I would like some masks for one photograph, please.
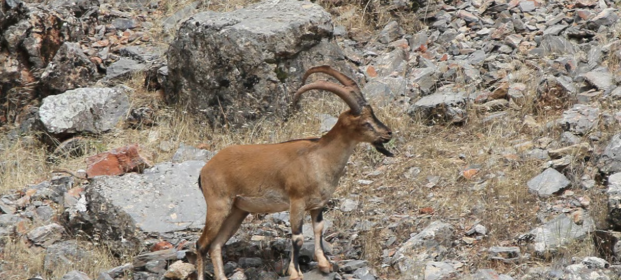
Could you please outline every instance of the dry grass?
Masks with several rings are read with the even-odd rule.
[[[104,248],[85,245],[83,249],[90,253],[86,257],[75,263],[55,270],[51,272],[45,269],[44,264],[45,250],[41,248],[34,248],[22,240],[17,240],[9,241],[4,248],[1,254],[4,261],[3,270],[0,274],[1,277],[8,277],[3,279],[11,280],[14,279],[27,279],[34,276],[39,275],[47,279],[61,279],[63,275],[73,270],[79,270],[89,275],[92,279],[96,279],[99,273],[122,264],[121,260],[115,258]]]

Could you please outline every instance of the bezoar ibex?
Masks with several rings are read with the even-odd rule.
[[[302,85],[310,74],[321,72],[336,78],[342,85],[326,81],[318,81],[302,86],[294,95],[293,104],[296,105],[303,93],[313,89],[326,90],[334,93],[350,106],[350,110],[343,112],[332,129],[320,138],[294,140],[276,144],[246,145],[231,146],[223,149],[202,168],[199,178],[199,185],[205,198],[207,206],[206,222],[202,234],[197,242],[197,257],[198,279],[204,280],[204,256],[209,252],[214,268],[215,279],[222,280],[227,279],[224,273],[221,251],[222,247],[238,229],[242,222],[249,213],[271,213],[289,210],[292,235],[292,254],[288,269],[291,280],[303,278],[298,261],[299,252],[303,242],[302,227],[305,211],[309,211],[312,219],[315,241],[315,256],[319,269],[325,273],[330,273],[332,266],[324,254],[321,241],[323,228],[322,214],[324,207],[333,194],[347,162],[357,144],[363,142],[371,143],[378,151],[387,156],[394,156],[383,145],[392,139],[392,131],[375,117],[372,107],[368,105],[355,81],[329,66],[319,66],[309,69],[304,75]]]

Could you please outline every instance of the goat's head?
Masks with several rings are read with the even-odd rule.
[[[302,84],[304,84],[309,75],[319,72],[327,74],[338,80],[343,85],[325,81],[318,81],[302,86],[294,95],[293,103],[294,107],[299,101],[301,94],[309,90],[318,89],[326,90],[334,93],[342,99],[351,109],[340,115],[339,120],[346,132],[353,140],[370,143],[381,153],[390,157],[394,155],[383,146],[392,139],[392,130],[376,118],[371,106],[367,102],[363,96],[360,89],[355,81],[345,75],[326,65],[311,68],[304,74]]]

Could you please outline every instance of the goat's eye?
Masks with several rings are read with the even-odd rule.
[[[363,126],[368,129],[371,130],[373,130],[373,128],[371,124],[372,123],[366,122],[362,124],[364,125]]]

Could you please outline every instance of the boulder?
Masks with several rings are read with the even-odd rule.
[[[65,42],[56,53],[52,61],[47,66],[41,77],[41,87],[44,91],[44,95],[50,95],[62,93],[73,89],[87,87],[94,83],[97,76],[97,70],[95,65],[84,53],[79,44],[73,43]]]
[[[197,161],[201,161],[205,162],[212,158],[216,154],[213,152],[180,143],[179,147],[175,153],[172,158],[172,163],[177,163],[186,161],[190,160]]]
[[[168,53],[168,74],[165,87],[165,97],[170,102],[179,102],[191,112],[199,115],[214,123],[225,121],[230,125],[243,125],[246,121],[268,116],[285,116],[294,91],[299,87],[304,72],[312,66],[327,64],[353,77],[352,72],[345,61],[342,51],[334,42],[330,41],[333,29],[330,15],[319,5],[305,1],[284,0],[279,2],[265,1],[232,12],[220,13],[208,11],[194,15],[181,25],[176,40],[171,43]]]
[[[189,161],[181,163],[164,162],[145,170],[143,174],[129,173],[122,176],[98,176],[92,179],[85,195],[87,212],[76,211],[73,218],[67,220],[68,228],[74,231],[81,230],[95,236],[115,252],[121,253],[127,250],[137,250],[143,246],[144,233],[163,233],[190,229],[195,230],[202,229],[205,220],[206,208],[203,196],[197,185],[199,172],[206,162],[200,161]]]
[[[128,88],[124,87],[116,87],[114,88],[81,88],[68,91],[62,94],[50,96],[43,99],[42,104],[39,109],[39,113],[40,119],[47,132],[54,135],[64,135],[85,132],[97,134],[111,130],[122,118],[126,116],[129,110]]]

